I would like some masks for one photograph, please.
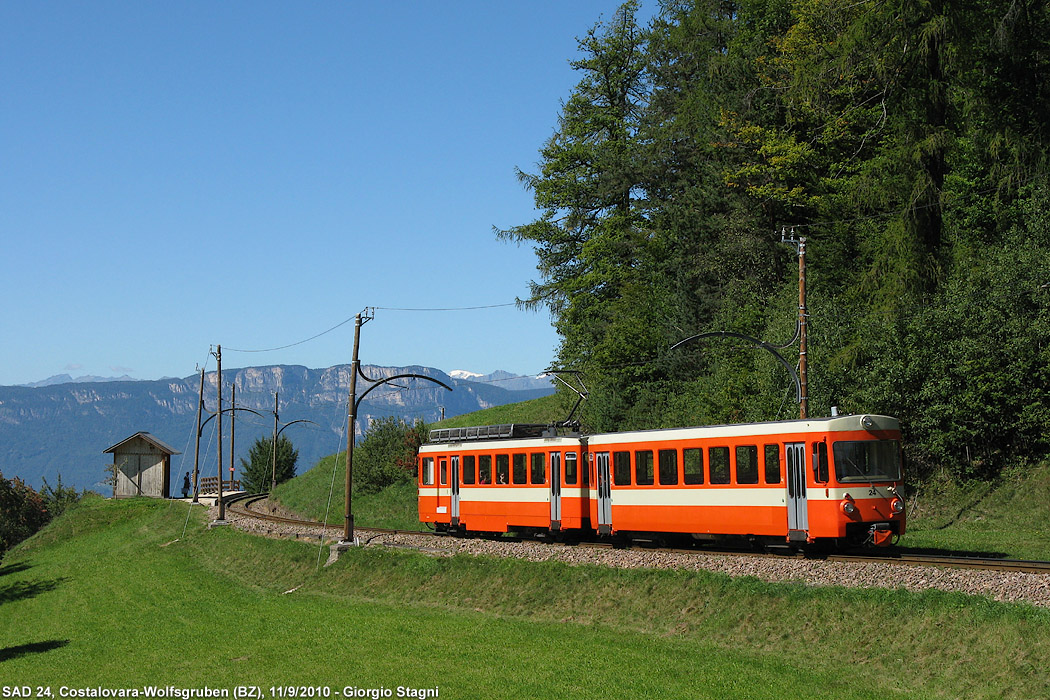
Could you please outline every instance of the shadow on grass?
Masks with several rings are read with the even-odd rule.
[[[31,568],[31,564],[24,562],[13,564],[0,566],[0,577],[13,573],[20,572]]]
[[[8,647],[0,649],[0,663],[27,655],[45,653],[66,646],[70,640],[51,640],[49,641],[32,643]]]
[[[0,605],[7,603],[30,598],[56,589],[65,579],[60,578],[56,579],[31,581],[18,581],[10,584],[0,585]]]

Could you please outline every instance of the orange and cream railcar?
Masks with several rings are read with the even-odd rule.
[[[432,430],[431,442],[422,446],[419,452],[418,508],[421,521],[431,523],[439,530],[494,532],[529,529],[549,531],[588,529],[589,498],[585,454],[579,437],[543,436],[545,426],[523,425],[502,425],[477,428]]]
[[[898,492],[902,478],[899,422],[887,416],[868,415],[592,435],[587,439],[591,481],[597,486],[590,495],[589,516],[599,534],[634,533],[686,533],[700,539],[736,536],[775,541],[806,542],[838,540],[886,545],[905,531],[904,503]]]
[[[598,531],[602,535],[685,534],[701,540],[738,537],[777,542],[843,541],[886,545],[905,532],[904,503],[898,492],[902,477],[899,421],[889,416],[866,415],[747,424],[557,437],[539,426],[512,425],[436,430],[419,452],[419,516],[439,529],[492,532],[521,529]]]

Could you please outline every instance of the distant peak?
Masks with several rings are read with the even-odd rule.
[[[86,375],[74,378],[67,374],[59,374],[40,381],[28,383],[21,385],[27,387],[36,388],[52,386],[61,384],[80,383],[115,382],[132,381],[145,381],[130,377],[126,374],[120,377],[105,377],[90,375]]]

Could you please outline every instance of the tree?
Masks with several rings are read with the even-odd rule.
[[[0,554],[32,535],[46,524],[50,518],[42,497],[18,478],[6,479],[0,472]]]
[[[274,478],[273,443],[271,438],[261,437],[250,447],[248,460],[241,458],[241,487],[250,493],[261,493],[269,491]],[[299,452],[293,448],[291,441],[286,436],[279,436],[277,442],[276,467],[276,483],[280,484],[294,477],[296,472],[296,464]]]
[[[644,149],[638,135],[649,91],[645,33],[635,20],[639,3],[632,0],[621,5],[607,24],[598,24],[578,41],[581,56],[570,64],[582,77],[561,109],[556,132],[541,149],[540,173],[530,174],[519,171],[519,179],[533,192],[540,219],[497,232],[502,239],[534,244],[541,278],[530,283],[531,295],[522,303],[527,307],[547,307],[562,338],[558,361],[562,366],[577,369],[625,365],[652,353],[652,324],[638,323],[638,309],[657,309],[665,297],[651,271],[660,251],[653,248],[646,221],[644,194],[641,189]],[[592,393],[592,404],[600,400]]]
[[[353,468],[354,488],[363,493],[375,493],[393,484],[412,479],[415,473],[416,458],[419,446],[427,439],[427,426],[421,421],[410,424],[399,418],[386,417],[372,421],[365,433],[360,444],[355,448]]]
[[[54,486],[50,485],[46,479],[42,479],[42,486],[39,493],[49,514],[49,518],[55,518],[61,515],[67,509],[81,500],[88,490],[77,491],[75,487],[64,485],[59,473]]]
[[[1041,408],[1050,392],[1047,267],[1050,122],[1041,117],[1050,102],[1050,5],[1034,0],[886,0],[661,0],[659,16],[644,31],[633,21],[639,5],[630,1],[579,41],[579,82],[561,108],[555,133],[540,150],[539,172],[518,176],[535,195],[538,220],[497,232],[498,236],[535,246],[539,275],[523,305],[548,308],[561,338],[558,364],[583,371],[590,393],[581,418],[588,429],[601,431],[776,419],[791,415],[792,384],[772,356],[732,343],[695,343],[667,352],[678,340],[703,331],[734,331],[775,343],[789,340],[796,328],[797,266],[792,250],[778,242],[782,224],[808,239],[809,406],[816,416],[836,405],[847,411],[889,413],[903,419],[908,456],[918,472],[945,465],[964,476],[993,476],[1009,462],[1050,453],[1050,413]]]

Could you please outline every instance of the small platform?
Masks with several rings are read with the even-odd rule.
[[[214,492],[208,493],[203,492],[198,494],[198,502],[206,506],[211,507],[217,505],[218,494]],[[235,491],[223,491],[223,498],[224,502],[228,502],[230,498],[244,494],[247,491],[241,490]],[[184,502],[193,503],[193,497],[181,498],[173,499]]]

